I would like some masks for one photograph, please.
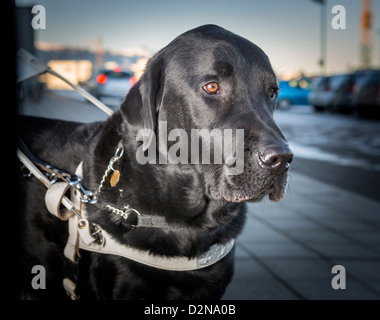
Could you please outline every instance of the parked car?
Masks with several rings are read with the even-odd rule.
[[[340,112],[352,112],[354,109],[353,94],[355,85],[366,73],[368,71],[358,71],[351,73],[333,75],[326,77],[319,77],[313,84],[311,92],[309,96],[309,101],[316,111],[322,111],[327,109],[331,109]]]
[[[318,112],[322,111],[331,107],[334,97],[334,93],[331,89],[330,84],[330,77],[321,76],[315,79],[312,84],[311,91],[308,97],[309,104],[313,106],[314,110]]]
[[[112,70],[102,70],[96,73],[86,82],[82,85],[92,94],[99,99],[103,97],[123,97],[127,94],[130,89],[137,81],[135,77],[130,72],[123,71],[119,68]]]
[[[356,84],[354,90],[354,94],[353,103],[356,110],[359,115],[364,115],[376,113],[380,113],[380,70],[371,70],[366,73]]]
[[[286,109],[293,105],[297,105],[308,104],[308,96],[310,92],[310,87],[311,81],[307,78],[303,78],[299,79],[295,79],[288,81],[280,81],[279,84],[280,89],[278,98],[277,105],[279,109]]]
[[[334,100],[333,101],[332,108],[336,111],[340,112],[349,113],[353,112],[355,108],[354,101],[354,89],[356,85],[369,71],[355,71],[357,72],[337,76],[337,81]]]

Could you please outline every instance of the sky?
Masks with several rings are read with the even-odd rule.
[[[119,51],[133,47],[145,47],[154,52],[167,45],[170,41],[183,32],[204,24],[216,24],[244,37],[261,47],[269,57],[276,74],[288,74],[300,72],[311,74],[319,72],[318,61],[320,57],[320,5],[310,0],[185,0],[110,0],[106,1],[98,0],[15,0],[16,4],[21,6],[39,4],[46,8],[46,29],[35,30],[36,41],[60,43],[75,46],[82,46],[97,38],[102,37],[104,50]],[[360,34],[359,29],[361,0],[327,0],[327,50],[326,69],[327,73],[345,72],[349,68],[355,68],[359,66],[360,49],[359,44]],[[372,50],[372,62],[375,67],[380,67],[380,0],[372,0],[373,21]],[[331,11],[332,7],[338,4],[344,6],[346,11],[346,30],[334,30],[331,26],[331,21],[335,15]]]

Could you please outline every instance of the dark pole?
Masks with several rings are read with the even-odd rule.
[[[326,21],[327,13],[327,9],[326,0],[311,0],[314,2],[318,3],[320,6],[320,58],[318,62],[318,63],[320,67],[320,71],[321,75],[325,75],[326,62],[327,50],[327,25]]]
[[[380,28],[378,28],[377,31],[377,35],[379,35],[379,41],[380,39]],[[379,54],[380,52],[380,40],[379,42]],[[379,68],[380,66],[380,54],[379,56]]]
[[[325,1],[324,0],[322,4],[321,2],[321,13],[320,11],[321,17],[321,75],[325,75],[326,71],[326,66],[327,46],[327,25],[326,21],[327,11],[327,6]]]

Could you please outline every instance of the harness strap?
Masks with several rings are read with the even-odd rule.
[[[83,234],[88,235],[90,234],[89,226],[88,225],[83,229],[79,230],[79,248],[85,250],[100,253],[117,255],[155,268],[173,271],[188,271],[195,270],[207,267],[219,261],[229,253],[233,247],[234,243],[234,238],[225,244],[213,244],[208,251],[201,255],[190,259],[184,256],[177,256],[173,257],[161,256],[151,254],[147,251],[142,251],[120,243],[104,230],[102,230],[103,244],[99,245],[94,241],[90,243],[85,240],[86,238],[82,236]],[[77,217],[73,217],[72,219],[77,219]],[[82,210],[82,216],[84,213]]]
[[[49,188],[51,184],[50,180],[38,169],[28,157],[26,157],[24,153],[19,149],[17,149],[17,155],[19,159],[32,174],[45,185],[45,187]]]
[[[70,236],[64,251],[66,257],[73,261],[77,261],[76,258],[79,253],[77,248],[88,251],[105,254],[110,254],[120,256],[146,265],[152,267],[165,270],[176,271],[189,271],[204,268],[210,266],[225,257],[231,250],[234,244],[234,239],[229,240],[226,244],[221,244],[217,243],[211,246],[208,251],[194,258],[189,259],[188,257],[182,256],[171,257],[154,255],[146,251],[139,250],[128,246],[119,242],[103,229],[99,229],[103,241],[99,244],[93,237],[91,227],[86,218],[85,210],[82,209],[81,214],[84,219],[80,219],[76,216],[71,217],[69,221],[69,232]]]
[[[20,149],[17,149],[17,155],[19,159],[28,170],[39,180],[45,185],[48,189],[45,195],[45,203],[49,212],[61,220],[68,221],[69,237],[64,252],[65,257],[69,259],[71,263],[77,264],[78,260],[77,259],[79,255],[77,231],[77,225],[72,217],[78,215],[77,208],[80,213],[81,203],[79,193],[70,186],[69,182],[51,182],[34,164]],[[74,281],[68,277],[63,279],[63,286],[66,292],[71,299],[76,300],[79,298],[75,291],[76,285]],[[70,190],[71,194],[71,199],[74,199],[74,203],[64,195]],[[61,204],[65,206],[67,210],[65,212],[61,208]]]
[[[137,220],[136,227],[158,228],[174,228],[172,227],[179,228],[183,228],[187,227],[183,224],[175,223],[168,224],[165,217],[161,216],[154,216],[139,214],[141,215],[137,215]]]
[[[68,220],[68,232],[69,236],[66,245],[64,249],[64,256],[69,260],[67,264],[71,265],[71,269],[77,270],[77,266],[80,258],[78,230],[78,224],[77,220],[79,219],[78,215],[71,215]],[[77,276],[74,271],[68,276],[63,279],[63,286],[68,296],[73,300],[79,300],[80,298],[76,291],[76,286]],[[81,216],[82,208],[82,204],[80,194],[75,188],[70,188],[70,198],[74,206],[79,213],[79,216]],[[76,170],[75,174],[80,174],[82,177],[82,172],[83,160],[78,166]],[[63,191],[63,192],[67,192],[67,189]]]
[[[79,249],[78,228],[78,221],[79,217],[76,215],[72,215],[68,221],[68,230],[69,236],[65,247],[64,252],[65,257],[74,263],[78,263],[78,257],[80,257]],[[72,187],[70,190],[70,197],[74,206],[79,212],[82,218],[82,213],[83,207],[81,201],[79,192]],[[83,160],[78,166],[76,170],[75,174],[80,174],[82,177],[82,172]]]
[[[68,220],[71,214],[78,214],[75,209],[75,205],[65,195],[68,189],[69,188],[65,186],[65,182],[61,183],[55,182],[51,182],[34,164],[21,150],[17,149],[17,155],[19,159],[24,165],[37,179],[43,183],[48,190],[50,196],[53,196],[52,199],[48,199],[45,203],[50,213],[51,213],[62,220]],[[60,208],[61,204],[65,206],[68,211],[69,212],[63,213],[60,212]],[[50,191],[49,190],[50,188],[54,188]],[[56,186],[54,185],[59,184]],[[46,195],[45,198],[46,201]]]
[[[55,177],[54,182],[59,178],[64,180],[68,178],[69,178],[70,180],[71,176],[68,172],[65,172],[56,168],[53,168],[52,166],[36,157],[30,150],[23,140],[19,137],[18,138],[18,150],[23,153],[25,158],[26,158],[31,162],[41,168],[41,169]]]
[[[75,204],[68,202],[66,202],[67,198],[65,195],[71,187],[68,182],[56,182],[51,185],[48,189],[45,194],[45,203],[47,208],[50,213],[54,215],[62,221],[67,221],[74,213],[70,210],[75,209]],[[62,210],[62,203],[64,203],[71,209],[69,210],[66,209]]]

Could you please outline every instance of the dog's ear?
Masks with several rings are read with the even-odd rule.
[[[157,122],[159,107],[161,99],[161,88],[162,68],[161,59],[154,57],[149,60],[149,61],[143,74],[139,81],[131,89],[122,104],[121,107],[126,122],[137,129],[140,128],[149,129],[150,134],[148,135],[147,139],[144,143],[143,151],[147,150],[155,136],[157,129]]]
[[[144,129],[150,129],[152,133],[157,133],[157,121],[159,108],[161,99],[161,95],[159,94],[161,86],[161,75],[162,65],[157,58],[153,60],[150,60],[144,73],[141,78],[139,90],[142,98],[142,107],[141,112],[143,119]],[[151,143],[153,138],[155,138],[154,134],[149,134],[148,140],[143,149],[144,151],[148,148]]]

